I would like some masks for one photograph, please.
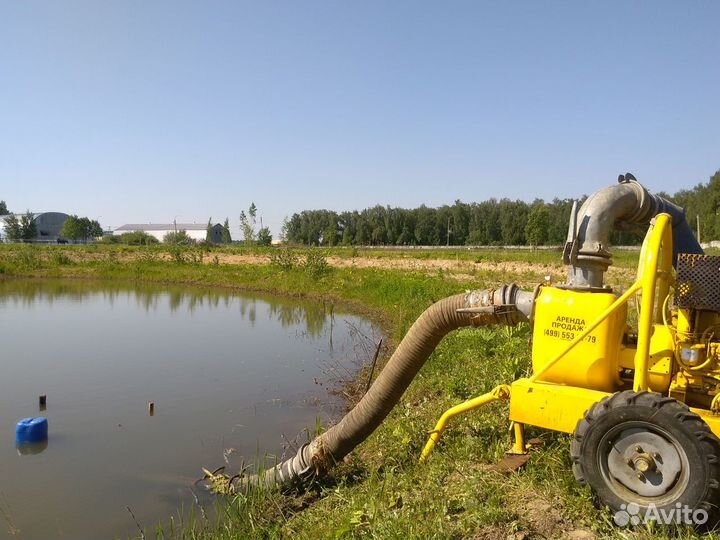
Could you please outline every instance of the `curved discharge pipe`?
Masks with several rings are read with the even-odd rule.
[[[530,292],[521,291],[514,283],[495,290],[480,290],[452,296],[439,301],[427,308],[411,327],[386,365],[368,391],[353,409],[348,412],[340,422],[301,448],[296,455],[259,475],[248,476],[240,481],[245,488],[255,485],[281,486],[293,483],[304,483],[325,473],[341,460],[376,429],[397,403],[417,373],[445,335],[454,330],[469,326],[512,325],[529,320],[534,294]]]
[[[568,267],[568,286],[576,288],[599,288],[603,286],[604,273],[612,263],[608,249],[610,232],[614,229],[625,229],[635,226],[647,226],[658,213],[667,213],[671,215],[673,228],[673,265],[679,253],[703,253],[702,249],[695,238],[685,216],[683,208],[659,196],[650,193],[629,174],[620,176],[619,183],[597,191],[584,202],[576,216],[572,216],[568,240],[563,258]]]

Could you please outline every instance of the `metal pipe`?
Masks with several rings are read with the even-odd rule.
[[[301,448],[296,455],[259,475],[247,477],[240,482],[246,488],[259,484],[270,486],[304,483],[328,471],[374,431],[390,412],[441,340],[452,331],[467,326],[512,325],[529,320],[535,293],[522,291],[513,283],[494,290],[478,290],[445,298],[428,307],[411,327],[374,383],[354,408],[350,410],[340,422]]]
[[[630,173],[620,177],[618,184],[599,190],[587,199],[571,222],[571,229],[563,260],[568,266],[568,286],[575,288],[603,288],[603,274],[612,263],[609,249],[609,236],[612,229],[624,229],[648,225],[651,219],[660,213],[668,213],[672,218],[673,246],[673,261],[676,261],[678,253],[703,253],[686,219],[684,209],[657,195],[650,194]]]

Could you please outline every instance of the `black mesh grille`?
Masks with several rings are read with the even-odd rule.
[[[676,295],[676,302],[679,307],[684,308],[706,310],[720,312],[720,257],[692,254],[679,254],[677,264]]]

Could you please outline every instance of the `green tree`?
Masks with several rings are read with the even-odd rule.
[[[437,245],[439,240],[436,228],[436,210],[422,205],[415,212],[417,217],[415,231],[415,239],[418,245]]]
[[[86,217],[80,217],[79,220],[79,226],[81,234],[81,238],[85,243],[92,235],[91,231],[92,227],[92,223],[90,219]]]
[[[280,235],[280,240],[284,243],[289,241],[290,227],[290,220],[286,215],[282,223]]]
[[[0,216],[4,215],[8,215],[10,213],[4,200],[0,200]]]
[[[527,223],[527,217],[529,212],[527,203],[518,200],[514,202],[508,199],[504,199],[499,202],[500,232],[500,240],[503,245],[523,245],[526,243],[525,234],[525,227]]]
[[[333,246],[337,244],[338,239],[337,222],[331,222],[325,229],[322,234],[322,244],[328,246]]]
[[[208,243],[214,243],[213,228],[212,222],[212,218],[209,218],[208,223],[206,229],[206,236],[205,241]]]
[[[97,220],[93,220],[90,222],[89,237],[95,238],[99,238],[103,237],[103,230],[101,224]]]
[[[9,241],[16,242],[22,240],[22,230],[20,222],[16,215],[10,214],[5,219],[5,235]]]
[[[500,218],[499,205],[497,199],[489,199],[489,200],[473,204],[470,213],[469,233],[465,243],[472,245],[495,245],[500,243]]]
[[[75,240],[81,238],[82,234],[80,227],[79,219],[77,215],[70,215],[65,221],[60,231],[60,236],[66,239]]]
[[[223,244],[228,244],[232,242],[229,223],[229,218],[226,217],[225,221],[224,222],[221,236],[221,240]]]
[[[349,226],[345,226],[343,229],[342,238],[342,244],[343,246],[347,246],[351,245],[352,241],[352,236],[351,231]]]
[[[529,213],[525,230],[525,235],[528,243],[534,246],[543,245],[547,242],[550,222],[550,214],[545,204],[541,199],[534,202]]]
[[[33,214],[28,210],[22,215],[20,219],[21,235],[22,239],[26,241],[33,240],[37,237],[37,228]]]
[[[257,236],[257,241],[258,245],[263,246],[270,246],[272,243],[272,235],[268,227],[263,227],[259,229]]]
[[[255,238],[255,233],[254,229],[256,222],[257,206],[252,202],[246,215],[245,211],[241,211],[239,218],[240,218],[240,224],[244,239],[245,244],[249,245],[253,243]]]

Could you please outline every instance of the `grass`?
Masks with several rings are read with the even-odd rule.
[[[178,539],[312,538],[345,539],[428,538],[565,538],[571,534],[620,539],[693,538],[695,532],[685,529],[615,529],[607,512],[595,507],[589,490],[576,485],[570,470],[569,436],[531,429],[528,437],[538,437],[542,442],[523,471],[506,475],[489,470],[510,445],[506,404],[495,404],[453,422],[425,465],[416,463],[429,431],[446,408],[528,373],[530,362],[528,327],[471,329],[456,332],[442,342],[383,425],[328,477],[304,493],[253,492],[249,497],[238,496],[219,499],[213,513],[199,505],[156,527],[139,523],[140,537]],[[378,268],[323,268],[323,272],[306,271],[302,265],[216,265],[214,258],[225,249],[169,259],[161,247],[129,248],[120,246],[56,247],[0,246],[0,275],[11,277],[95,278],[226,287],[342,302],[381,323],[396,343],[419,314],[434,301],[467,289],[493,287],[507,282],[507,271],[483,271],[460,283],[447,272],[390,270]],[[535,262],[531,252],[482,251],[489,261],[512,260]],[[621,255],[620,267],[634,267],[632,255]],[[520,279],[522,286],[532,287],[532,273]],[[401,250],[396,257],[413,256]],[[262,255],[267,250],[251,250]]]

